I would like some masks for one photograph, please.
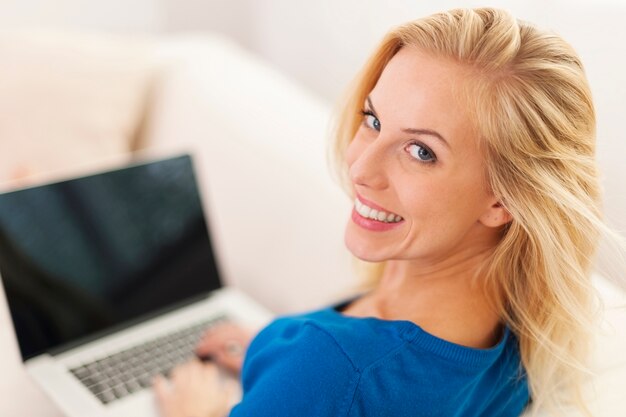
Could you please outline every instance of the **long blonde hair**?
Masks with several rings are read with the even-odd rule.
[[[492,191],[511,214],[513,218],[481,275],[486,290],[502,318],[518,337],[521,355],[535,409],[546,408],[558,413],[564,404],[572,405],[587,413],[581,393],[593,322],[594,293],[590,278],[593,259],[603,225],[600,217],[599,184],[595,158],[595,115],[590,91],[581,62],[571,46],[554,34],[539,30],[501,10],[482,8],[450,10],[405,24],[388,33],[355,81],[343,105],[336,128],[335,154],[343,179],[348,177],[343,155],[361,123],[360,109],[389,61],[403,47],[413,47],[439,58],[450,59],[470,69],[467,83],[459,98],[467,104],[487,157],[487,176]]]

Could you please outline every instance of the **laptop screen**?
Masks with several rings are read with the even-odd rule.
[[[23,359],[67,345],[174,306],[220,287],[220,282],[190,156],[183,156],[133,166],[61,182],[0,194],[0,272]]]

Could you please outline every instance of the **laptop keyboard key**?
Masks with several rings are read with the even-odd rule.
[[[113,394],[112,390],[108,390],[101,392],[98,394],[96,394],[97,398],[104,404],[107,404],[112,401],[116,399],[115,395]]]

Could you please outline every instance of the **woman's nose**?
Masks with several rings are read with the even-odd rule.
[[[386,188],[388,184],[385,169],[385,158],[384,149],[378,144],[381,143],[377,141],[373,143],[359,145],[354,143],[350,146],[358,146],[353,151],[351,163],[349,167],[349,174],[351,182],[355,185],[375,189],[382,189]]]

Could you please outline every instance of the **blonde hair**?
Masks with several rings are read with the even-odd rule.
[[[488,8],[451,10],[405,24],[388,33],[355,81],[339,115],[335,137],[335,153],[344,181],[347,177],[344,154],[361,121],[360,109],[389,61],[402,47],[414,47],[437,58],[449,59],[468,68],[468,81],[459,99],[465,100],[487,159],[487,177],[492,191],[514,218],[507,226],[502,238],[482,272],[485,288],[502,318],[519,339],[521,357],[535,408],[547,408],[557,413],[567,403],[588,414],[581,393],[593,323],[594,295],[590,277],[593,258],[603,226],[600,216],[599,184],[595,158],[595,115],[590,91],[581,62],[572,47],[559,37],[517,20],[505,11]]]

